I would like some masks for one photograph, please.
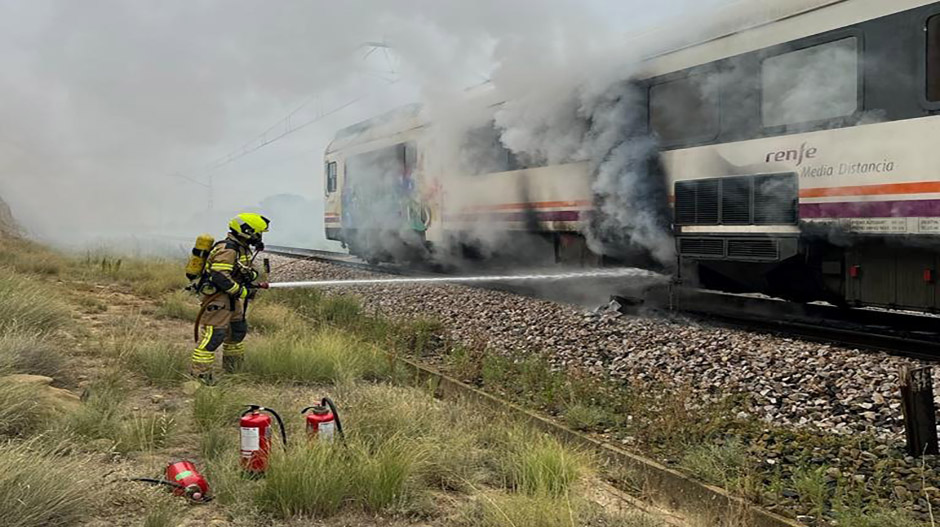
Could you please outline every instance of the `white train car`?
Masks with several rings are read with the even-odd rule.
[[[635,80],[645,94],[647,133],[657,137],[670,201],[679,277],[702,286],[738,292],[757,291],[800,301],[822,300],[851,305],[873,305],[933,311],[940,307],[940,166],[934,146],[940,137],[940,2],[916,0],[786,0],[753,12],[730,10],[720,26],[696,36],[696,41],[644,61]],[[544,233],[558,260],[583,262],[594,259],[582,237],[595,202],[588,162],[519,169],[509,155],[503,169],[476,175],[434,174],[422,168],[422,145],[433,126],[400,116],[370,121],[341,133],[327,152],[327,236],[348,241],[356,228],[344,216],[344,181],[351,157],[401,144],[401,173],[414,181],[403,184],[402,223],[412,222],[424,248],[481,228],[509,232],[524,230]],[[409,167],[408,144],[417,150]]]

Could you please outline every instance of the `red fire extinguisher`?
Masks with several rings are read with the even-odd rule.
[[[338,411],[331,399],[325,397],[321,400],[320,404],[308,407],[300,411],[302,415],[311,410],[313,411],[306,415],[306,430],[308,439],[313,440],[320,440],[328,442],[332,442],[334,437],[334,430],[339,436],[341,440],[344,440],[344,434]]]
[[[242,415],[240,419],[240,438],[241,464],[244,470],[254,474],[261,474],[266,470],[271,446],[271,419],[262,412],[267,412],[274,416],[279,426],[283,444],[287,445],[286,431],[282,420],[275,410],[256,405],[248,405],[248,409]]]
[[[147,478],[130,478],[130,480],[166,486],[172,489],[173,494],[177,496],[184,496],[197,503],[206,503],[212,499],[209,493],[209,487],[207,481],[198,471],[192,462],[184,460],[168,464],[165,471],[165,479]]]

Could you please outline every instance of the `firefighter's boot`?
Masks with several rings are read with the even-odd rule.
[[[244,360],[244,344],[240,342],[236,343],[224,343],[223,346],[222,367],[224,372],[229,373],[233,373],[239,371]]]

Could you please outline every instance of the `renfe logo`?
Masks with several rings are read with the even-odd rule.
[[[818,150],[816,147],[807,148],[807,144],[803,143],[798,150],[794,149],[771,152],[766,155],[765,162],[769,163],[772,162],[796,161],[796,165],[798,166],[802,165],[803,161],[807,159],[812,159],[816,157]]]

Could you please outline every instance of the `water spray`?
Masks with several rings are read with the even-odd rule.
[[[418,284],[451,283],[474,283],[560,281],[583,279],[614,278],[637,278],[666,279],[664,275],[643,269],[633,268],[619,268],[614,269],[556,273],[512,275],[496,275],[395,278],[303,281],[269,283],[270,289],[302,288],[332,286]]]

